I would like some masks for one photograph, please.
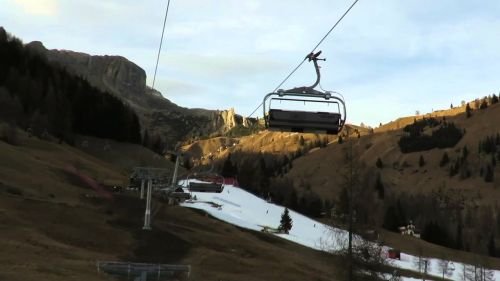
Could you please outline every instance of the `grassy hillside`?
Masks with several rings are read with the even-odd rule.
[[[116,260],[192,264],[191,280],[301,280],[313,278],[317,280],[334,280],[338,271],[334,257],[263,234],[251,232],[220,222],[196,211],[154,202],[153,232],[141,231],[144,202],[139,200],[135,194],[113,194],[113,200],[102,199],[80,179],[64,171],[69,166],[101,183],[108,184],[124,184],[128,181],[127,167],[109,163],[105,152],[96,157],[72,147],[34,138],[28,138],[25,133],[19,132],[19,145],[15,146],[0,141],[0,229],[2,233],[0,263],[0,280],[112,280],[104,275],[97,275],[95,264],[96,260]],[[137,146],[111,142],[112,156],[129,162],[135,157],[121,155],[153,154]],[[100,147],[98,139],[90,139],[88,147]]]
[[[208,155],[213,155],[215,160],[220,159],[224,159],[229,154],[236,154],[240,153],[247,154],[252,154],[261,153],[273,155],[274,157],[281,158],[286,155],[290,156],[300,150],[308,150],[320,145],[318,143],[326,144],[336,142],[338,137],[333,135],[315,134],[284,133],[264,130],[254,134],[237,138],[235,137],[222,137],[200,140],[181,148],[190,155],[195,164],[205,164],[210,163]],[[345,134],[356,135],[358,131],[362,135],[368,134],[368,129],[352,125],[347,125]]]
[[[493,138],[500,132],[500,106],[496,104],[482,110],[473,110],[472,117],[467,118],[465,113],[456,114],[456,109],[448,112],[453,115],[445,117],[446,122],[452,122],[466,132],[461,140],[453,147],[440,149],[436,148],[419,152],[403,153],[397,143],[405,133],[402,129],[382,130],[354,139],[342,144],[333,144],[296,159],[293,163],[293,167],[284,177],[292,180],[296,183],[307,182],[306,186],[326,200],[335,200],[337,210],[342,205],[339,199],[343,186],[343,179],[347,166],[345,156],[352,144],[355,160],[361,171],[360,183],[364,191],[363,204],[365,211],[359,211],[365,222],[379,226],[394,224],[401,226],[410,220],[414,221],[429,241],[441,241],[450,247],[498,257],[499,249],[500,212],[497,201],[500,197],[500,170],[495,163],[498,159],[498,153],[479,152],[479,144],[485,142],[488,137]],[[383,184],[384,195],[377,194],[377,179]],[[431,223],[436,223],[440,229],[438,234],[430,229]],[[429,135],[437,128],[426,128],[422,134]],[[488,168],[492,170],[490,182],[486,178]],[[390,207],[404,209],[390,214]],[[295,185],[296,189],[303,190],[303,185]],[[376,167],[379,158],[382,167]],[[448,162],[442,160],[447,154]],[[406,240],[410,244],[414,243]]]
[[[382,132],[364,136],[359,139],[353,138],[353,148],[361,164],[368,170],[378,170],[385,180],[386,187],[395,192],[405,192],[414,193],[429,192],[445,182],[447,186],[452,186],[457,189],[473,190],[481,195],[481,202],[488,203],[494,203],[500,196],[500,169],[495,169],[495,176],[496,180],[492,183],[486,183],[479,175],[480,166],[487,160],[484,155],[478,154],[478,145],[480,140],[500,132],[500,106],[496,104],[485,110],[476,110],[471,118],[467,118],[463,113],[447,118],[448,122],[453,122],[460,127],[466,129],[466,134],[455,147],[444,149],[434,149],[426,151],[403,154],[397,144],[399,139],[403,133],[401,129]],[[337,180],[344,165],[344,151],[348,145],[343,145],[334,144],[300,158],[295,161],[292,169],[287,176],[295,178],[307,178],[313,187],[326,197],[334,197],[340,187]],[[464,146],[468,147],[469,155],[468,159],[472,175],[470,179],[462,180],[457,177],[449,178],[449,166],[440,167],[440,162],[445,151],[452,160],[459,156]],[[379,157],[384,165],[383,169],[376,169],[376,162]],[[426,164],[420,168],[419,163],[420,154],[425,160]]]
[[[446,243],[450,247],[493,256],[500,255],[500,209],[497,202],[500,197],[500,159],[498,153],[500,147],[497,143],[495,153],[489,153],[500,131],[500,104],[491,104],[487,109],[479,109],[478,103],[473,108],[471,117],[467,119],[466,106],[437,111],[431,114],[406,117],[382,126],[372,131],[353,126],[344,132],[342,144],[337,137],[308,134],[279,133],[266,131],[240,138],[218,138],[196,142],[183,148],[194,155],[194,160],[207,164],[209,154],[215,155],[215,162],[222,169],[229,154],[232,163],[238,168],[238,177],[257,186],[245,185],[251,191],[261,196],[271,195],[274,200],[310,215],[316,216],[322,212],[330,214],[330,207],[342,208],[341,196],[346,168],[346,152],[352,147],[360,173],[360,183],[363,188],[364,211],[360,211],[361,220],[372,225],[394,229],[398,225],[403,225],[412,219],[424,234],[426,240]],[[456,145],[445,148],[436,148],[403,154],[398,143],[403,136],[409,136],[404,127],[424,118],[434,118],[436,127],[426,126],[420,134],[425,137],[430,136],[446,124],[454,124],[461,132],[465,132]],[[403,213],[388,214],[390,207],[402,206]],[[433,222],[439,226],[438,231],[432,229]],[[381,195],[377,188],[383,190]],[[377,167],[379,159],[381,166]]]

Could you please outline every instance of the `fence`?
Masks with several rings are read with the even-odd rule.
[[[96,265],[98,273],[103,272],[113,276],[118,277],[123,280],[145,281],[160,280],[170,280],[174,278],[185,279],[189,278],[191,267],[188,265],[178,265],[160,264],[138,263],[122,262],[102,261],[98,261]]]

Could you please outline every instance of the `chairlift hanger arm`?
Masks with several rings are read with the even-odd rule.
[[[304,60],[307,59],[313,62],[315,69],[316,74],[317,76],[316,80],[313,85],[309,86],[305,86],[293,88],[294,89],[285,90],[279,89],[278,92],[291,92],[295,93],[299,92],[318,93],[322,93],[313,89],[319,85],[321,77],[320,68],[318,64],[318,60],[326,61],[326,59],[322,59],[318,58],[322,51],[318,51],[317,53],[312,53],[308,54]]]
[[[313,61],[317,77],[316,81],[315,82],[312,86],[306,88],[314,89],[320,82],[321,75],[320,72],[320,66],[319,66],[317,61],[319,60],[326,61],[326,59],[324,58],[322,59],[318,58],[322,51],[317,51],[319,52],[315,53],[312,52],[305,57],[310,61]]]

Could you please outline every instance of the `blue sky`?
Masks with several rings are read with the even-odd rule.
[[[361,0],[319,48],[327,59],[322,65],[322,88],[340,92],[345,96],[348,106],[348,123],[378,125],[415,112],[427,112],[500,91],[500,0],[475,1],[455,0]],[[182,106],[215,109],[235,108],[238,113],[247,115],[261,102],[264,95],[275,88],[315,45],[353,1],[329,0],[306,1],[224,0],[172,0],[160,63],[156,87],[167,98]],[[165,8],[167,1],[98,0],[0,0],[0,25],[26,42],[39,40],[52,49],[66,49],[94,54],[121,55],[136,63],[146,70],[151,85]],[[306,64],[282,87],[287,88],[311,84],[315,77],[312,65]]]

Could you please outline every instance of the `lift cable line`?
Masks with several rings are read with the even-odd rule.
[[[155,69],[153,79],[152,88],[154,90],[157,71],[158,66],[161,52],[164,35],[166,23],[167,20],[170,3],[170,0],[168,0],[163,25],[160,43],[158,52],[157,57]]]
[[[323,37],[316,45],[308,55],[297,65],[273,91],[274,92],[275,92],[293,75],[304,63],[308,58],[309,54],[313,54],[316,50],[330,34],[350,11],[355,5],[359,0],[355,0],[353,3],[332,27]],[[262,102],[257,106],[247,118],[250,118],[257,110],[263,106],[264,102]]]

